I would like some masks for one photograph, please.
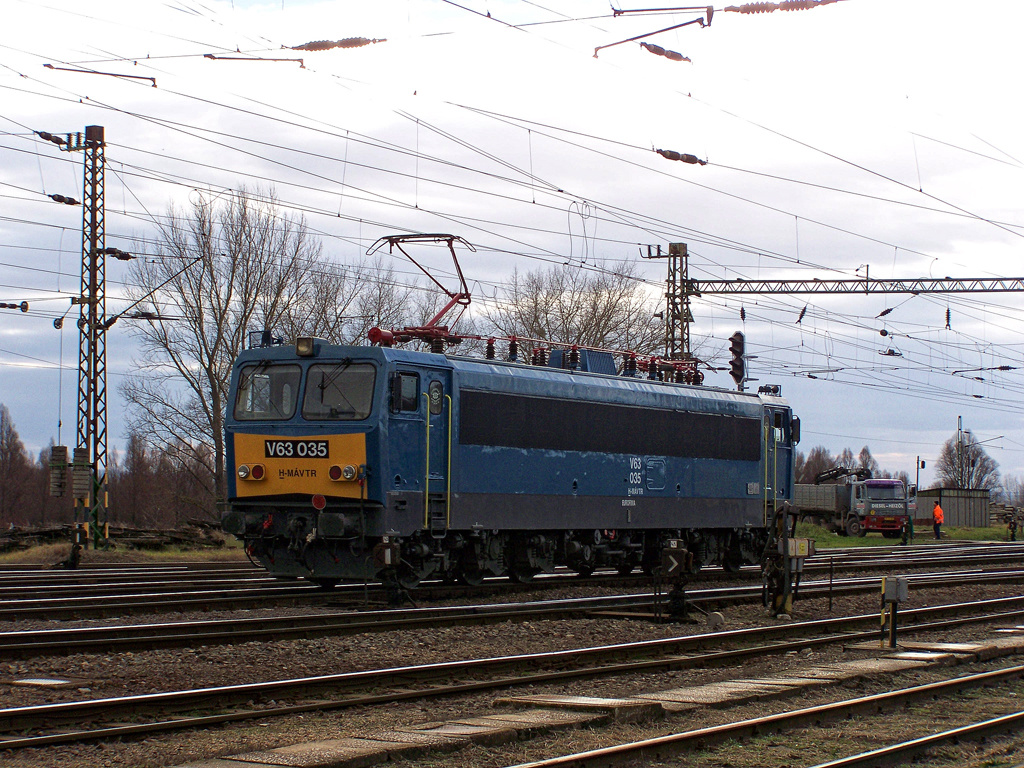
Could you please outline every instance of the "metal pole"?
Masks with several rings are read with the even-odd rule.
[[[688,249],[686,243],[670,243],[667,256],[668,262],[666,285],[666,305],[664,358],[671,361],[689,360],[691,356],[690,333],[690,324],[693,320],[690,303],[690,296],[695,295],[688,277]],[[665,258],[659,243],[656,247],[656,253],[652,253],[649,245],[647,259]]]
[[[833,591],[834,569],[834,557],[830,555],[829,560],[829,605],[828,609],[830,613],[833,611]]]
[[[84,134],[68,134],[64,151],[84,151],[81,293],[73,302],[80,305],[79,328],[79,362],[77,440],[76,452],[88,466],[91,477],[88,491],[75,496],[75,516],[78,523],[80,514],[90,526],[94,546],[101,544],[105,537],[108,507],[106,470],[107,456],[106,364],[105,345],[106,322],[105,297],[104,155],[105,145],[103,126],[86,126]]]
[[[885,599],[886,583],[886,577],[882,577],[881,581],[880,604],[880,647],[884,647],[886,635],[886,603]]]
[[[966,485],[964,478],[963,435],[962,422],[962,416],[958,416],[957,447],[957,487],[963,489]]]

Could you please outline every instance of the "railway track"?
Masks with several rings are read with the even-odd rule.
[[[241,618],[149,624],[0,632],[0,658],[28,657],[79,652],[103,652],[221,644],[385,632],[405,629],[543,619],[559,619],[576,617],[600,610],[650,608],[650,595],[624,595],[620,596],[444,608],[328,613],[297,616]]]
[[[593,766],[607,767],[638,761],[665,761],[682,752],[699,751],[730,740],[746,741],[768,733],[782,733],[791,729],[811,726],[818,727],[826,723],[860,714],[873,715],[883,710],[931,699],[955,700],[958,694],[1021,679],[1024,675],[1024,664],[976,674],[955,677],[942,681],[866,696],[693,730],[520,764],[511,768],[589,768]],[[1003,734],[1024,719],[1024,712],[971,726],[841,760],[821,764],[815,768],[846,768],[854,766],[896,765],[897,758],[906,757],[941,743],[970,735],[981,735],[998,731]]]
[[[308,582],[273,579],[265,576],[261,579],[227,583],[217,588],[217,581],[200,582],[192,587],[178,588],[172,581],[156,589],[130,584],[123,586],[115,584],[96,590],[40,587],[22,591],[4,591],[5,597],[0,603],[0,621],[88,619],[182,611],[209,611],[266,608],[275,606],[312,604],[326,607],[386,605],[386,592],[378,585],[346,584],[327,590]],[[522,585],[495,578],[478,587],[437,584],[428,584],[415,591],[415,599],[425,601],[480,598],[495,595],[515,595],[565,587],[614,587],[618,589],[645,586],[652,582],[645,577],[598,574],[585,578],[563,571]],[[752,571],[739,578],[752,578],[758,574]]]
[[[789,624],[543,653],[465,660],[227,686],[0,709],[0,749],[9,750],[110,739],[209,726],[215,724],[502,689],[740,662],[789,653],[797,650],[878,638],[877,615],[871,614]],[[1024,599],[1007,599],[949,605],[903,611],[903,635],[973,624],[1019,622],[1024,615]],[[332,698],[307,698],[330,691]],[[292,703],[280,704],[281,699],[293,699]],[[138,723],[146,715],[156,718]],[[187,711],[189,715],[170,715]]]
[[[115,652],[305,638],[386,632],[404,629],[572,618],[591,615],[613,618],[646,618],[655,607],[649,592],[627,595],[479,605],[396,610],[336,612],[291,616],[274,616],[0,632],[0,659],[96,652]],[[912,586],[919,588],[944,584],[952,577],[963,583],[1024,582],[1024,569],[994,572],[965,571],[908,576]],[[707,610],[726,604],[761,600],[761,586],[728,586],[689,591],[688,601]],[[804,598],[878,591],[878,578],[847,578],[832,583],[820,581],[803,584],[801,593]],[[1016,604],[1017,600],[1009,599],[1006,605]]]
[[[239,587],[216,590],[200,589],[184,592],[145,592],[132,595],[98,595],[0,600],[0,621],[29,620],[59,620],[114,617],[134,614],[182,611],[206,611],[264,607],[270,605],[324,603],[324,595],[317,587],[310,585],[295,586],[278,584],[261,587]]]
[[[204,564],[199,569],[174,565],[142,568],[102,567],[70,571],[23,569],[0,570],[0,621],[90,619],[165,612],[229,610],[284,605],[385,605],[386,595],[377,585],[345,584],[328,591],[307,582],[277,580],[245,563],[226,567]],[[855,548],[828,551],[806,561],[805,574],[849,571],[872,572],[948,566],[959,570],[969,565],[983,566],[1024,561],[1024,545],[943,543],[913,547]],[[606,586],[618,589],[642,589],[650,587],[652,580],[638,574],[625,577],[604,572],[585,578],[565,570],[539,577],[526,584],[513,584],[502,578],[491,578],[478,588],[427,582],[412,593],[417,601],[476,599],[497,595],[515,595],[568,586]],[[707,568],[694,578],[704,582],[760,579],[759,568],[746,566],[737,575]]]
[[[934,748],[948,744],[957,744],[967,741],[984,741],[985,739],[1019,731],[1024,722],[1024,711],[991,718],[934,734],[892,744],[879,748],[818,764],[811,768],[872,768],[879,765],[895,765],[906,762]]]

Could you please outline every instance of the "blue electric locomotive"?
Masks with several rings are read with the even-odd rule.
[[[784,400],[775,394],[752,394],[617,375],[611,354],[581,350],[570,371],[559,367],[569,356],[556,354],[543,366],[372,346],[336,346],[307,337],[294,345],[250,349],[238,356],[232,378],[226,436],[230,481],[223,529],[243,539],[249,554],[277,576],[307,578],[323,584],[396,576],[406,587],[432,576],[475,583],[490,573],[525,580],[562,564],[585,575],[600,567],[653,570],[667,539],[684,539],[696,565],[719,564],[731,569],[760,560],[775,510],[792,497],[794,444],[799,440],[799,423]]]

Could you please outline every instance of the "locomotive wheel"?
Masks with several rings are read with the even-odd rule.
[[[594,566],[587,564],[578,564],[580,565],[573,566],[573,568],[579,576],[585,578],[591,576],[595,570]]]
[[[483,583],[485,575],[484,571],[480,570],[465,570],[459,573],[458,581],[468,586],[479,586]]]
[[[397,574],[397,580],[400,586],[406,590],[414,589],[420,585],[420,576],[407,565],[403,565],[399,567]]]
[[[532,581],[537,572],[533,569],[526,567],[516,566],[509,570],[509,579],[515,583],[528,583]]]
[[[318,578],[313,580],[319,587],[325,590],[329,590],[334,588],[338,583],[339,579],[327,578]]]
[[[634,569],[636,564],[632,560],[628,560],[621,563],[616,567],[617,573],[621,576],[626,576],[630,574]]]
[[[739,572],[743,563],[741,559],[727,556],[723,561],[722,565],[724,572],[733,573]]]

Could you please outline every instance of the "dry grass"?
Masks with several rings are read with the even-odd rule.
[[[246,561],[246,556],[240,544],[233,537],[229,537],[224,547],[200,549],[188,549],[177,547],[167,547],[158,551],[118,548],[94,550],[90,548],[82,552],[81,563],[86,566],[92,563],[161,563],[170,561],[179,562],[195,562]],[[71,543],[32,546],[27,549],[0,554],[0,564],[9,565],[23,565],[29,567],[49,567],[64,560],[70,555]]]

